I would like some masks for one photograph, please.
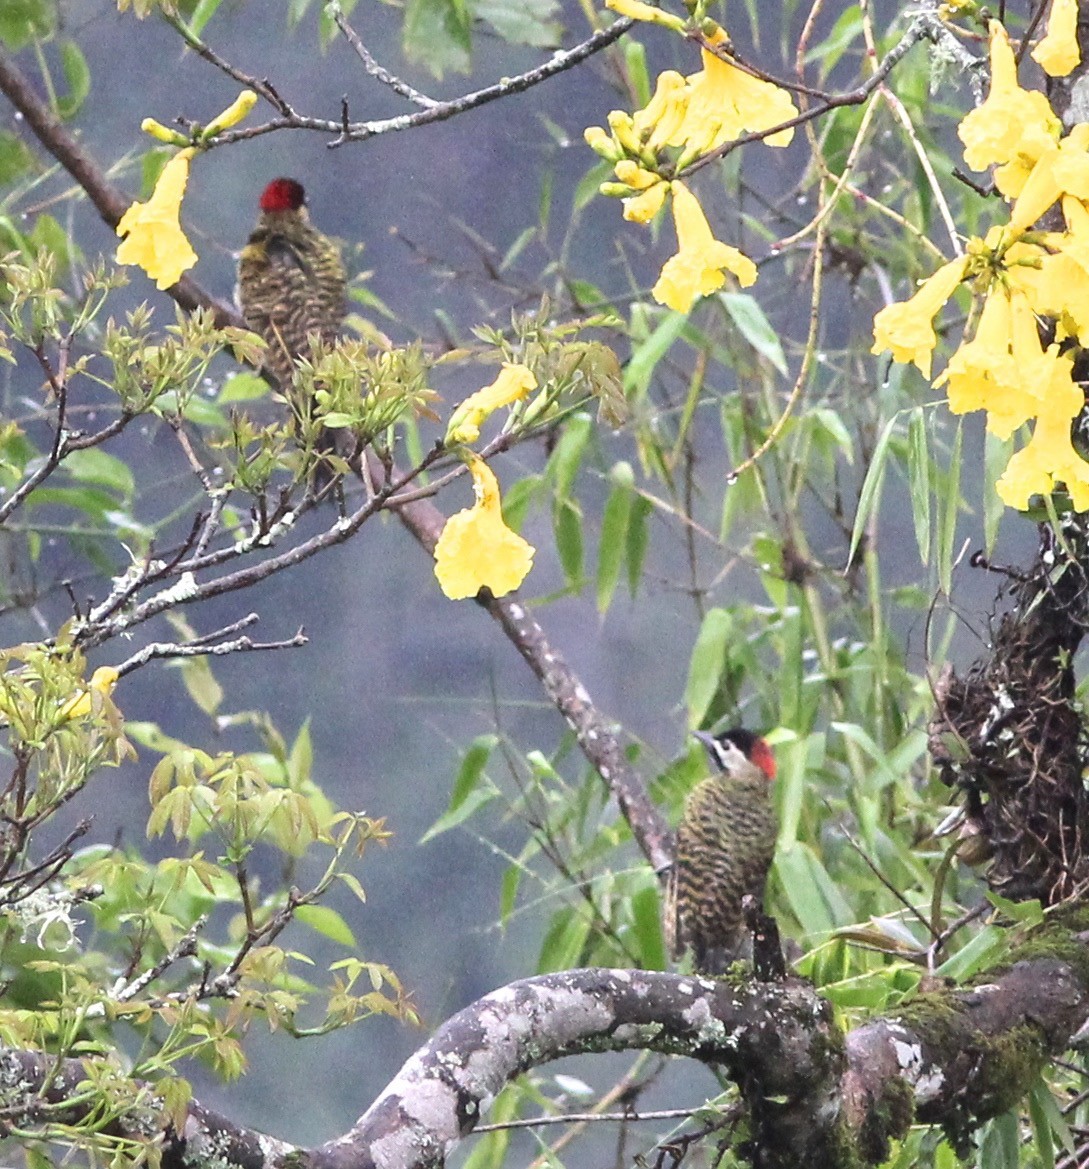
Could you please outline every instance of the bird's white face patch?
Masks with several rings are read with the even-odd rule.
[[[737,745],[729,740],[722,741],[714,740],[708,746],[717,764],[724,772],[735,773],[744,768],[748,762],[747,758]]]

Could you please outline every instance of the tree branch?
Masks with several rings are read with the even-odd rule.
[[[141,1094],[120,1125],[122,1132],[137,1136],[162,1135],[165,1165],[200,1169],[214,1161],[227,1169],[438,1169],[510,1079],[531,1068],[571,1055],[640,1049],[690,1057],[719,1067],[737,1083],[750,1113],[752,1140],[745,1151],[756,1169],[788,1169],[804,1163],[826,1169],[878,1162],[887,1158],[890,1139],[902,1137],[913,1121],[940,1125],[962,1147],[971,1128],[1017,1104],[1047,1060],[1080,1041],[1089,1017],[1089,935],[1051,923],[1034,932],[1019,961],[981,977],[973,987],[918,995],[911,1003],[844,1036],[835,1025],[830,1005],[802,980],[768,983],[704,979],[649,971],[582,969],[525,979],[496,990],[452,1017],[406,1064],[348,1133],[307,1152],[233,1125],[193,1101],[181,1135],[167,1128],[150,1095]],[[74,1122],[91,1110],[83,1062],[0,1048],[0,1119],[31,1129],[49,1122]],[[1082,909],[1069,926],[1089,924]]]

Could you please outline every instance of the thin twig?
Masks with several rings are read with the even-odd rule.
[[[189,643],[172,643],[162,642],[152,643],[144,647],[117,667],[119,677],[123,676],[155,659],[169,659],[208,656],[223,656],[234,653],[269,651],[303,647],[309,641],[301,627],[294,636],[288,639],[268,642],[255,642],[247,636],[240,637],[209,644],[209,639],[223,635],[219,632]],[[241,622],[235,623],[235,627],[256,622],[258,618],[256,614],[252,614]]]
[[[643,1112],[628,1111],[607,1113],[578,1113],[515,1119],[507,1122],[479,1125],[473,1130],[473,1135],[490,1132],[512,1129],[576,1123],[583,1124],[601,1122],[621,1123],[629,1121],[652,1121],[689,1118],[701,1110],[692,1108],[678,1108]]]
[[[401,96],[421,107],[427,109],[437,108],[441,103],[417,90],[381,66],[368,50],[357,33],[344,16],[340,4],[333,2],[326,5],[326,11],[330,13],[345,39],[362,62],[367,73],[392,89]]]
[[[294,114],[273,119],[261,125],[233,129],[204,141],[205,146],[210,147],[253,138],[284,129],[305,129],[336,135],[328,146],[335,148],[350,142],[362,141],[381,134],[401,131],[446,120],[499,99],[523,92],[556,75],[565,72],[614,43],[632,27],[633,20],[622,18],[569,49],[557,52],[540,66],[481,89],[412,113],[379,120],[350,123],[346,130],[340,120],[322,119]]]

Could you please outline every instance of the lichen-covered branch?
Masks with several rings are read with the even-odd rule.
[[[439,1169],[454,1146],[472,1131],[498,1092],[513,1076],[566,1055],[641,1049],[689,1057],[719,1066],[737,1084],[750,1113],[750,1139],[743,1151],[756,1169],[785,1169],[801,1164],[833,1169],[878,1163],[913,1121],[941,1125],[962,1148],[972,1128],[1018,1103],[1048,1059],[1069,1047],[1089,1020],[1089,954],[1079,917],[1039,929],[1002,971],[992,971],[972,987],[924,993],[900,1009],[843,1035],[835,1025],[830,1007],[809,984],[797,979],[769,983],[703,979],[659,972],[587,969],[538,976],[505,986],[454,1015],[408,1062],[349,1132],[315,1149],[303,1151],[237,1127],[192,1102],[182,1134],[166,1128],[153,1096],[135,1084],[123,1131],[161,1140],[167,1165],[252,1169]],[[0,1049],[0,1120],[32,1130],[48,1120],[73,1122],[90,1106],[85,1092],[67,1109],[86,1073],[80,1061],[56,1062],[37,1053]]]
[[[348,1134],[310,1153],[309,1169],[437,1169],[455,1144],[472,1129],[491,1100],[514,1075],[551,1060],[580,1053],[640,1049],[684,1055],[721,1066],[739,1082],[757,1122],[755,1133],[760,1165],[832,1165],[841,1140],[836,1099],[843,1050],[828,1007],[806,983],[734,983],[643,971],[586,969],[528,978],[497,990],[451,1018],[406,1065]]]

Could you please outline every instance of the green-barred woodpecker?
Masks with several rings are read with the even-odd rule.
[[[296,358],[309,354],[309,337],[312,333],[329,343],[339,338],[347,309],[347,276],[338,244],[310,224],[303,186],[292,178],[274,178],[260,196],[258,222],[241,253],[238,276],[238,301],[247,326],[267,342],[262,372],[274,377],[281,392],[290,397]]]
[[[742,954],[747,937],[742,907],[743,898],[750,894],[762,906],[767,875],[774,855],[778,827],[770,791],[777,769],[772,751],[764,739],[740,728],[714,735],[696,732],[710,757],[715,773],[700,782],[688,796],[676,839],[676,855],[669,879],[664,916],[667,941],[675,959],[690,949],[698,974],[721,974]]]

